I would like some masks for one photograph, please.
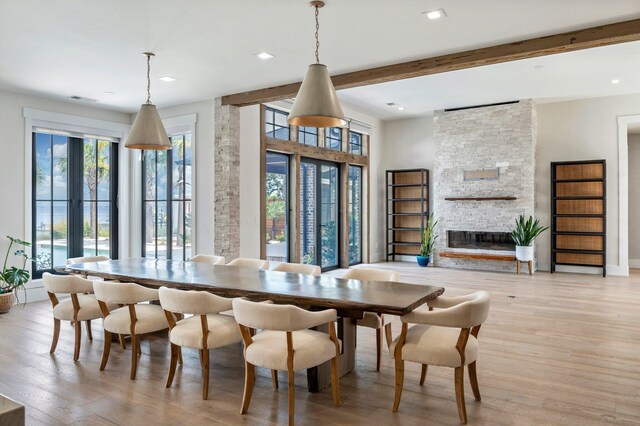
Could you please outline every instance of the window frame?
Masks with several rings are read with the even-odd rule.
[[[291,210],[291,165],[291,156],[284,153],[266,150],[265,161],[269,154],[278,155],[284,157],[286,161],[285,187],[284,191],[285,199],[285,220],[286,224],[285,229],[285,237],[286,245],[285,262],[289,262],[291,255]],[[266,228],[261,231],[266,235],[267,230],[266,227],[266,221],[262,226]],[[268,174],[267,167],[265,163],[265,173]],[[264,249],[267,254],[266,240]],[[266,178],[265,181],[265,193],[268,197],[266,193]],[[265,198],[264,203],[268,202]]]
[[[324,135],[325,133],[325,148],[334,151],[342,151],[342,137],[343,135],[342,128],[338,127],[334,127],[332,128],[325,128]],[[331,132],[332,129],[338,129],[339,138],[332,137]],[[331,148],[331,141],[337,142],[336,148]]]
[[[364,134],[360,132],[352,131],[354,130],[349,129],[348,134],[348,152],[355,155],[364,155],[363,149],[364,143]],[[356,144],[352,143],[351,135],[353,134],[358,135],[360,143]],[[358,153],[354,150],[353,146],[357,146],[359,148]]]
[[[287,126],[282,126],[276,123],[275,115],[283,115],[287,120],[289,113],[287,112],[276,108],[268,107],[265,112],[264,119],[261,125],[264,126],[265,132],[265,136],[280,140],[290,140],[292,132],[291,131],[291,125],[287,124]],[[287,129],[287,137],[285,138],[277,137],[277,131],[281,129]],[[271,126],[271,131],[272,135],[269,137],[269,130],[268,126]],[[269,122],[269,116],[272,119]]]
[[[362,166],[354,165],[349,165],[348,180],[351,181],[351,168],[357,168],[360,172],[359,199],[358,218],[360,226],[358,238],[358,245],[359,249],[358,260],[357,262],[351,262],[351,245],[348,243],[348,251],[349,267],[363,263],[363,205],[364,169]],[[351,218],[351,213],[349,210],[353,203],[350,197],[347,201],[348,204],[347,209],[347,214],[350,220]],[[350,240],[352,230],[351,228],[351,224],[349,221],[349,234],[348,239]],[[351,190],[347,196],[351,197]]]

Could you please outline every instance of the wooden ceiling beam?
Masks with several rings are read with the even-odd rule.
[[[337,90],[382,83],[482,66],[599,47],[640,40],[640,19],[621,22],[593,27],[547,36],[433,57],[336,75],[331,78]],[[288,84],[222,96],[222,105],[244,106],[295,97],[302,82]]]

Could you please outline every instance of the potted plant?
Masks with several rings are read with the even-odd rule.
[[[427,221],[425,227],[421,229],[421,236],[420,255],[417,256],[417,261],[419,266],[424,267],[428,265],[430,261],[430,257],[434,250],[435,242],[438,236],[435,232],[435,228],[438,222],[438,220],[434,218],[433,213],[428,216]]]
[[[516,259],[519,261],[532,261],[534,256],[534,246],[533,246],[535,238],[549,228],[547,227],[541,227],[538,220],[534,220],[532,216],[525,220],[524,215],[520,215],[516,222],[516,227],[511,232],[512,238],[516,245]]]
[[[8,312],[18,298],[17,291],[21,289],[25,292],[25,302],[26,300],[26,290],[23,286],[30,280],[30,273],[26,266],[29,257],[26,253],[25,249],[31,246],[31,243],[15,238],[7,236],[10,241],[6,254],[2,270],[0,274],[0,313]],[[14,244],[18,245],[23,247],[14,252],[13,255],[22,258],[22,267],[11,266],[7,266],[11,250]]]

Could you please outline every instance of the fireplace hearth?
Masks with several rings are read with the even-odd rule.
[[[515,245],[509,232],[493,232],[471,231],[463,231],[447,230],[447,247],[454,248],[488,250],[507,251],[515,251]]]

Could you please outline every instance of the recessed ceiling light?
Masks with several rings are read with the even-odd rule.
[[[396,108],[400,111],[404,111],[402,110],[406,109],[402,106],[394,102],[390,102],[386,103],[386,105],[391,107]]]
[[[403,111],[405,108],[401,106],[398,106],[398,110]]]
[[[163,76],[158,79],[165,82],[172,82],[176,81],[176,78],[168,76]]]
[[[442,9],[438,9],[434,10],[428,11],[421,13],[424,17],[430,20],[434,20],[442,18],[447,16],[444,10]]]
[[[275,57],[271,54],[267,52],[260,52],[253,55],[259,58],[259,59],[266,60],[273,58]]]
[[[105,91],[104,94],[105,95],[109,96],[114,94],[113,92],[109,91]]]
[[[611,82],[611,84],[619,84],[620,82],[620,80],[618,79],[612,79]]]

